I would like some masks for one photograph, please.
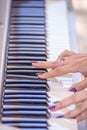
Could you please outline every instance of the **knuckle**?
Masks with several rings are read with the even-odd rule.
[[[64,105],[64,104],[62,101],[58,103],[58,105],[61,109]]]
[[[87,90],[84,90],[83,93],[83,97],[87,97]]]
[[[70,51],[66,49],[66,50],[63,52],[67,54],[67,53]]]
[[[76,103],[78,100],[77,96],[76,95],[75,93],[71,98],[72,102],[72,103]]]
[[[68,112],[67,115],[69,117],[73,117],[73,112]]]

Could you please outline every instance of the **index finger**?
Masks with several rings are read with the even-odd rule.
[[[37,68],[53,68],[57,66],[57,62],[55,61],[51,62],[38,62],[34,63],[33,61],[32,65]]]
[[[87,100],[87,91],[86,90],[82,90],[84,91],[78,92],[76,93],[71,96],[68,97],[61,101],[62,102],[57,103],[55,107],[52,111],[57,111],[55,110],[61,109],[70,105],[79,103],[85,100],[86,98]]]
[[[56,68],[45,73],[41,74],[38,75],[38,77],[43,79],[48,78],[57,77],[55,76],[60,76],[73,72],[73,67],[70,65],[65,65],[63,66],[59,66]]]

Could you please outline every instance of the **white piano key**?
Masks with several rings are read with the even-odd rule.
[[[14,127],[3,125],[5,124],[0,124],[0,130],[21,130],[19,129]]]
[[[46,3],[47,3],[46,6],[47,20],[46,18],[47,26],[47,40],[49,50],[48,48],[49,51],[50,49],[49,53],[49,59],[47,60],[51,60],[51,61],[56,59],[59,53],[66,49],[70,49],[70,47],[69,43],[70,45],[69,41],[70,43],[68,28],[67,12],[67,6],[65,1],[56,1],[58,0],[53,1],[47,0]],[[56,14],[55,12],[57,12],[57,16]],[[61,11],[61,16],[60,14]],[[52,53],[53,52],[55,53]]]
[[[50,97],[50,102],[51,104],[57,101],[58,99],[60,101],[61,100],[74,94],[72,93],[74,92],[64,91],[57,91],[53,90],[48,92],[48,96]]]
[[[74,92],[62,91],[51,91],[47,93],[49,94],[47,95],[51,98],[49,99],[50,101],[49,106],[55,105],[55,102],[61,101],[63,99],[72,95],[73,93]],[[51,115],[51,117],[56,118],[58,116],[64,115],[66,113],[74,109],[75,108],[75,104],[74,106],[73,104],[65,108],[58,110],[54,112],[53,112],[49,110],[49,111]]]
[[[73,119],[56,119],[52,118],[48,121],[50,125],[49,130],[78,130],[77,121]]]

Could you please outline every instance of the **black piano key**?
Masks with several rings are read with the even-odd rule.
[[[42,115],[42,116],[47,114],[47,111],[45,110],[25,110],[27,109],[23,110],[19,109],[15,110],[17,109],[13,110],[9,109],[5,110],[3,108],[3,115],[9,115],[7,116],[16,114],[17,116],[22,114],[23,115],[36,115],[34,116],[38,115]],[[7,102],[9,102],[8,100]]]
[[[27,94],[31,94],[29,95],[33,94],[40,95],[38,94],[43,95],[47,95],[46,92],[46,90],[40,90],[34,89],[36,90],[22,90],[24,89],[20,90],[16,90],[10,89],[9,90],[5,89],[5,94],[10,95],[16,95]]]
[[[36,31],[41,30],[39,31],[43,30],[41,31],[45,30],[45,26],[43,25],[20,25],[22,24],[18,25],[14,25],[16,24],[12,25],[10,23],[10,30],[38,30]],[[29,18],[30,18],[30,17],[29,16]]]
[[[22,39],[20,38],[24,39],[22,38],[27,39],[29,39],[29,41],[34,39],[37,40],[43,41],[44,40],[45,42],[45,36],[41,36],[29,35],[27,34],[30,34],[29,31],[25,31],[27,30],[23,31],[12,31],[11,34],[13,34],[8,37],[11,39]],[[43,33],[44,35],[44,30]],[[35,34],[35,31],[34,32]],[[39,31],[39,33],[40,33],[40,32]],[[17,35],[14,35],[15,34]]]
[[[22,117],[24,118],[17,117],[19,118],[15,117],[11,118],[13,117],[2,117],[2,121],[7,122],[12,122],[10,121],[15,122],[19,122],[17,121],[24,122],[39,122],[37,123],[41,122],[39,123],[43,122],[46,123],[47,121],[47,119],[42,117],[43,118],[36,118],[30,117],[32,118],[28,118]],[[9,107],[11,106],[7,105],[5,106]],[[15,108],[15,105],[14,106]],[[27,107],[27,106],[26,105],[26,107]],[[35,107],[35,106],[34,105],[34,107]]]
[[[26,69],[24,68],[28,69],[39,70],[47,70],[45,69],[41,68],[43,69],[37,68],[33,67],[35,66],[30,65],[26,65],[22,64],[24,65],[20,64],[22,65],[9,65],[8,64],[7,69]],[[32,76],[33,76],[33,75],[32,74]]]
[[[11,78],[15,79],[13,78],[17,79],[15,78],[20,79],[24,79],[35,80],[39,80],[39,78],[35,76],[28,75],[22,74],[24,75],[19,74],[15,74],[13,71],[13,74],[7,74],[7,79],[11,79],[9,78],[13,79]]]
[[[21,39],[21,36],[17,36],[17,37],[16,39],[16,35],[15,38],[11,38],[9,39],[11,43],[14,42],[12,43],[20,44],[20,41],[22,43],[23,42],[24,44],[24,40],[26,45],[26,43],[31,44],[31,42],[33,47],[33,44],[38,44],[36,45],[41,44],[46,44],[46,41],[44,39],[40,39],[36,38],[38,39],[29,38],[25,38],[26,37],[28,36],[23,36]],[[23,38],[23,37],[24,37],[24,38]]]
[[[26,65],[33,63],[31,62],[35,62],[38,61],[36,62],[42,61],[46,61],[46,59],[38,59],[40,60],[36,59],[32,60],[34,59],[30,60],[8,60],[7,63],[10,64],[14,64],[12,65],[17,64],[15,65],[20,64],[18,65],[24,64],[28,64]]]
[[[49,130],[47,127],[45,128],[30,128],[30,130]],[[29,128],[21,128],[21,130],[29,130]]]
[[[30,51],[9,51],[8,54],[11,55],[17,55],[15,56],[20,55],[28,55],[26,56],[30,55],[28,56],[34,55],[34,56],[38,55],[42,56],[46,56],[46,53],[45,52],[41,52],[35,51],[34,52]]]
[[[46,60],[46,56],[8,56],[8,60],[34,60],[32,61],[36,60],[40,60],[41,59],[42,60]]]
[[[5,99],[15,99],[13,98],[18,99],[36,99],[34,98],[39,99],[47,99],[47,96],[45,95],[34,95],[36,94],[28,95],[23,95],[25,94],[17,95],[6,95],[5,93],[4,98]]]
[[[9,45],[9,47],[15,47],[26,48],[24,47],[28,48],[32,47],[33,48],[41,48],[45,49],[46,47],[46,45],[41,43],[42,44],[38,43],[40,44],[33,43],[33,44],[28,41],[26,42],[28,43],[23,44],[23,41],[22,43],[20,42],[15,42],[17,43],[11,42]]]
[[[13,89],[11,88],[16,89],[36,89],[39,90],[37,89],[42,90],[47,90],[48,91],[49,90],[49,86],[46,84],[6,84],[5,87],[6,85],[6,89]]]
[[[10,32],[17,32],[15,31],[19,32],[22,31],[20,32],[27,31],[25,32],[32,31],[33,33],[33,31],[37,32],[35,31],[40,32],[38,31],[42,32],[45,31],[44,28],[35,28],[31,27],[33,28],[27,27],[15,27],[15,24],[14,27],[10,28]],[[38,37],[45,37],[43,36],[36,36]],[[35,36],[31,36],[34,37],[35,37]]]
[[[24,36],[28,35],[33,36],[31,35],[38,36],[44,36],[45,39],[45,31],[44,30],[42,31],[29,31],[31,32],[27,31],[11,31],[10,34],[11,35],[20,35],[18,36],[22,35]],[[14,38],[13,36],[12,38]],[[19,38],[21,38],[20,36]],[[26,36],[25,38],[27,38]],[[10,37],[11,37],[12,36],[10,36]]]
[[[13,8],[11,14],[11,16],[17,17],[20,16],[24,16],[22,17],[26,16],[26,17],[30,16],[35,17],[35,16],[40,17],[44,17],[44,8]]]
[[[4,99],[4,103],[28,103],[26,104],[32,103],[36,103],[34,104],[38,103],[47,104],[47,100],[45,99],[23,99],[17,98],[19,99]]]
[[[4,111],[6,108],[6,110],[11,109],[15,109],[28,110],[40,110],[38,109],[43,110],[47,110],[47,106],[45,106],[35,105],[37,106],[33,105],[28,106],[30,105],[26,106],[28,105],[24,106],[20,105],[4,105],[3,107]],[[39,119],[38,121],[40,121]],[[45,119],[45,121],[46,121],[46,120]]]
[[[21,70],[23,69],[19,70],[7,70],[7,74],[21,74],[28,75],[26,74],[31,75],[31,73],[37,73],[35,74],[39,73],[43,73],[47,71],[46,70],[42,70],[41,68],[41,70],[37,69],[31,70],[33,69],[28,70],[25,68],[26,69]],[[43,81],[45,80],[38,79],[40,82],[40,80]],[[33,76],[32,79],[35,79]],[[30,79],[31,79],[31,78],[30,77]]]
[[[45,25],[45,23],[42,19],[41,21],[35,20],[11,20],[11,22],[10,23],[14,25],[15,24],[23,24],[24,26],[24,24],[37,25]]]
[[[45,128],[30,128],[30,130],[49,130],[47,127]],[[29,130],[29,128],[20,128],[23,130]]]
[[[48,105],[47,101],[43,100],[42,101],[38,100],[32,100],[32,99],[28,101],[26,100],[21,100],[23,99],[19,100],[14,101],[16,100],[6,100],[5,98],[4,102],[4,106],[5,104],[8,105],[25,105],[23,106],[30,105],[38,105],[42,106],[40,105],[44,106],[48,106]]]
[[[27,1],[27,0],[24,1],[26,2],[23,2],[20,0],[21,1],[17,0],[12,2],[14,3],[12,4],[13,6],[11,7],[17,7],[15,8],[19,7],[23,8],[21,7],[35,7],[39,8],[40,7],[44,7],[44,1],[40,1],[36,0],[38,1],[31,0]]]
[[[15,127],[24,128],[46,128],[48,126],[47,123],[23,123],[19,122],[17,123],[7,123],[5,124],[12,125]]]
[[[16,76],[19,74],[23,73],[25,75],[26,78],[30,78],[31,79],[32,78],[32,79],[37,79],[37,77],[34,77],[34,76],[37,76],[37,73],[44,73],[47,72],[46,69],[33,68],[32,66],[30,67],[30,66],[29,67],[27,65],[22,65],[22,64],[21,65],[16,65],[16,66],[10,66],[8,64],[7,71],[9,74],[16,74],[17,71],[17,75]],[[32,76],[32,77],[29,77],[29,76]],[[35,75],[33,75],[34,73]],[[22,76],[21,74],[20,76]],[[26,76],[28,76],[28,77],[26,77]],[[26,72],[26,71],[28,71]],[[27,75],[27,74],[29,74]],[[35,73],[36,73],[36,74]],[[10,75],[9,75],[10,76]],[[13,76],[12,76],[13,77]]]
[[[26,83],[24,84],[30,83],[34,83],[32,82],[37,83],[43,83],[41,84],[46,83],[46,80],[38,79],[33,79],[35,78],[31,79],[32,78],[28,79],[18,79],[14,77],[15,78],[12,78],[6,79],[6,83],[12,84],[13,83]],[[18,73],[18,72],[19,71],[15,72]],[[15,76],[15,75],[14,74],[14,76]]]
[[[26,48],[14,47],[9,47],[9,49],[7,50],[12,51],[33,51],[31,52],[35,51],[39,52],[43,52],[48,53],[46,51],[48,50],[45,48],[33,48],[29,47],[31,48],[24,47]]]
[[[28,39],[24,39],[20,38],[22,39],[9,39],[9,42],[12,43],[29,43],[27,44],[31,43],[29,44],[37,43],[38,46],[40,43],[40,47],[42,44],[46,44],[46,41],[41,39],[30,39],[26,38]],[[32,44],[32,46],[33,46],[33,45]]]
[[[11,17],[11,21],[17,21],[15,22],[20,21],[33,21],[31,22],[36,21],[41,21],[41,22],[45,20],[44,16],[43,18],[33,17]]]

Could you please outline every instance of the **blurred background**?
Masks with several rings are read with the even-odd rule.
[[[82,53],[87,53],[87,0],[72,0],[75,12],[76,27],[76,29],[78,41],[79,52]]]

